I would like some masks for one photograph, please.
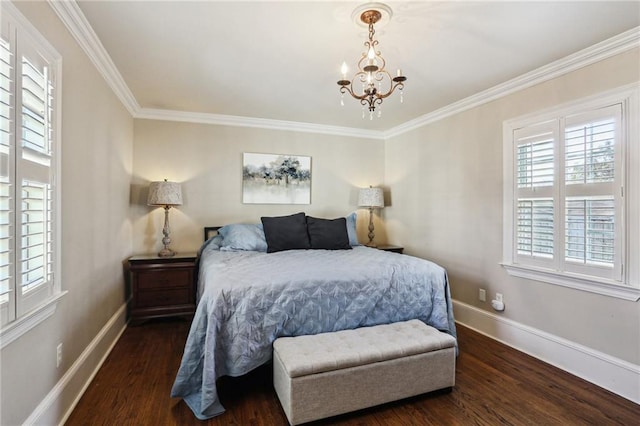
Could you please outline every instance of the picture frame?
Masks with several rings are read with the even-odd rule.
[[[311,156],[287,154],[243,153],[242,188],[242,203],[247,204],[311,204]]]

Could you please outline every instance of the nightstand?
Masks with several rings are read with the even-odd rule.
[[[378,245],[376,248],[380,250],[392,252],[402,254],[404,249],[403,247],[391,245]]]
[[[162,258],[155,255],[136,255],[129,258],[128,262],[131,290],[130,315],[131,323],[136,324],[148,319],[175,316],[191,316],[195,313],[196,301],[195,267],[196,253],[179,253],[174,256]]]

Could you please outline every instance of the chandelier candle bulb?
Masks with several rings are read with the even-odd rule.
[[[402,76],[402,72],[401,69],[397,69],[397,77],[398,77]]]

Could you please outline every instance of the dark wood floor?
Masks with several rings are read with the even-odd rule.
[[[451,393],[432,393],[321,421],[313,424],[362,425],[632,425],[640,424],[640,406],[461,326],[458,326],[460,354],[456,365],[456,385]],[[182,400],[169,398],[169,394],[181,357],[189,324],[180,320],[166,320],[127,328],[66,423],[72,425],[288,425],[272,386],[270,366],[262,367],[244,377],[219,379],[218,386],[221,400],[227,411],[220,416],[205,422],[197,420]]]

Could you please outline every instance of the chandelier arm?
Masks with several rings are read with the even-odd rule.
[[[362,83],[368,83],[367,75],[370,74],[364,71],[360,71],[354,75],[353,81],[357,80]]]
[[[376,90],[376,97],[380,98],[384,98],[389,96],[394,90],[397,84],[393,84],[398,81],[397,78],[393,78],[389,72],[384,69],[382,69],[373,74],[373,79],[379,83],[385,82],[385,87],[387,80],[389,85],[389,90],[383,93],[379,90]]]
[[[373,95],[378,98],[385,98],[389,96],[394,92],[396,88],[404,89],[404,82],[407,79],[400,77],[403,79],[398,81],[399,77],[392,78],[388,71],[384,70],[381,70],[374,74],[374,80],[380,82],[385,81],[385,75],[390,83],[390,89],[385,94],[376,89]],[[353,81],[351,81],[347,84],[341,84],[341,93],[349,92],[351,96],[357,99],[364,99],[372,95],[366,92],[361,95],[356,94],[353,88]],[[358,80],[360,83],[367,84],[367,72],[359,72],[354,76],[354,80]]]
[[[403,82],[395,82],[392,86],[389,92],[382,94],[378,92],[377,94],[376,92],[376,97],[380,99],[381,100],[388,97],[394,92],[396,88],[404,89],[404,85]]]
[[[382,68],[375,73],[374,80],[380,82],[384,81],[386,76],[386,78],[390,82],[390,86],[392,85],[393,79],[390,74],[386,69]]]
[[[354,98],[362,101],[368,97],[369,96],[365,94],[361,95],[358,95],[349,87],[345,85],[341,85],[340,91],[343,95],[346,91],[347,92]]]
[[[381,72],[386,70],[386,61],[378,51],[377,53],[377,59],[378,57],[381,63],[379,66]]]

